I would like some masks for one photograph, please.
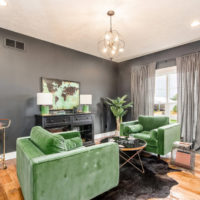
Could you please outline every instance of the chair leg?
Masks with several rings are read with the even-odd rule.
[[[158,159],[160,159],[160,154],[157,155]]]

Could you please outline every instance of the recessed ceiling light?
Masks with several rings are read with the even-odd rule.
[[[197,20],[196,20],[192,22],[191,25],[193,27],[200,25],[200,22]]]
[[[0,6],[7,6],[7,2],[4,0],[0,0]]]

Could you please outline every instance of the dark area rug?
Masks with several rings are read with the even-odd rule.
[[[94,200],[136,200],[134,199],[141,200],[145,200],[151,198],[163,198],[167,197],[170,193],[171,187],[178,184],[175,180],[167,176],[167,172],[180,171],[168,167],[168,163],[160,159],[155,156],[145,157],[141,157],[145,171],[144,175],[138,171],[129,164],[126,165],[120,169],[120,180],[119,185],[115,188],[95,198]]]

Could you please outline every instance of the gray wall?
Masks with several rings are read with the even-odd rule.
[[[16,138],[29,135],[31,127],[34,126],[34,115],[40,112],[36,102],[36,93],[40,91],[41,85],[41,77],[45,77],[70,80],[75,81],[79,81],[81,85],[80,94],[93,94],[93,101],[92,110],[95,114],[95,133],[99,133],[103,131],[102,124],[102,110],[100,104],[100,98],[108,96],[114,98],[117,94],[117,69],[116,64],[102,59],[79,52],[42,41],[2,29],[0,29],[0,118],[8,118],[12,120],[12,124],[6,137],[7,143],[7,152],[14,151],[15,149]],[[2,39],[6,37],[25,42],[26,47],[26,51],[24,52],[4,47]]]
[[[122,95],[127,94],[130,100],[131,92],[131,86],[130,88],[131,82],[131,67],[134,66],[140,65],[147,64],[151,62],[157,62],[157,68],[161,68],[171,66],[175,66],[176,64],[176,60],[175,62],[176,57],[178,57],[187,54],[193,53],[199,51],[200,51],[200,41],[196,41],[198,42],[195,42],[184,45],[166,50],[151,54],[141,57],[126,61],[122,62],[118,64],[118,95]],[[130,111],[125,119],[126,120],[131,120],[131,116]]]
[[[117,64],[86,54],[59,46],[53,44],[29,37],[2,29],[0,29],[0,118],[9,118],[12,120],[12,124],[6,135],[7,145],[7,152],[13,151],[15,150],[16,138],[29,135],[31,127],[34,126],[34,115],[39,113],[39,108],[36,104],[36,93],[40,91],[41,84],[40,77],[46,77],[78,81],[81,83],[81,93],[93,94],[93,101],[92,110],[95,114],[95,133],[99,133],[103,131],[103,118],[102,107],[100,103],[101,97],[113,97],[120,95],[128,94],[130,100],[131,66],[145,64],[155,61],[158,62],[158,68],[175,65],[175,58],[182,55],[198,51],[200,51],[200,41],[181,46],[156,53],[127,61]],[[3,39],[7,37],[25,42],[26,48],[25,52],[15,50],[3,47]],[[123,120],[130,120],[130,112]]]

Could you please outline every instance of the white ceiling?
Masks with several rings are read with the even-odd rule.
[[[6,0],[8,5],[5,7],[0,7],[0,27],[24,34],[70,48],[100,57],[102,55],[98,52],[97,43],[102,37],[105,32],[109,27],[109,19],[105,13],[112,8],[116,14],[113,19],[113,26],[123,37],[126,44],[124,53],[114,61],[119,62],[144,55],[176,46],[198,40],[200,39],[200,26],[196,27],[189,26],[193,20],[200,20],[200,0],[15,0]]]

